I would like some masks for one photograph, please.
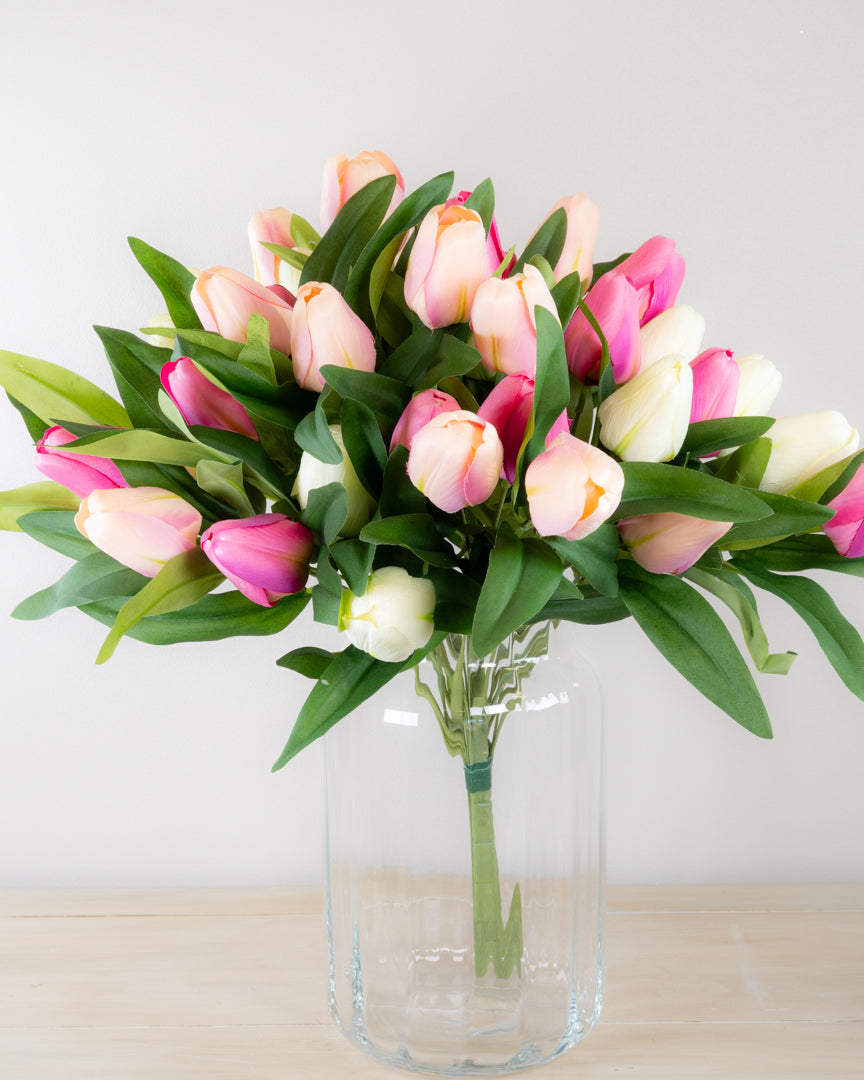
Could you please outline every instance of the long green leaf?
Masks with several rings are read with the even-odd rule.
[[[531,419],[517,462],[520,476],[524,476],[524,472],[533,459],[544,451],[547,437],[553,425],[568,406],[570,395],[570,383],[562,328],[556,317],[539,305],[535,310],[537,330],[537,364],[535,374],[535,388],[532,405]]]
[[[313,646],[308,646],[295,649],[279,658],[276,662],[278,666],[294,671],[316,681],[322,676],[336,654]]]
[[[71,421],[116,427],[126,427],[130,422],[125,409],[109,395],[85,378],[55,364],[7,351],[0,351],[0,384],[8,394],[47,424]]]
[[[148,581],[144,576],[121,565],[114,559],[100,551],[96,551],[77,562],[53,585],[34,594],[18,605],[12,613],[13,617],[22,620],[35,620],[44,618],[65,607],[77,607],[87,603],[112,597],[129,597],[141,589]]]
[[[174,327],[201,328],[201,323],[190,301],[190,293],[196,277],[184,266],[169,256],[159,251],[138,238],[130,237],[127,242],[139,263],[160,291],[170,314]]]
[[[672,511],[710,520],[744,522],[750,522],[768,518],[772,509],[765,492],[756,493],[724,481],[704,472],[660,463],[638,462],[623,462],[625,482],[622,498],[614,516],[615,521],[630,516]]]
[[[584,595],[582,599],[558,600],[552,599],[529,621],[534,622],[543,621],[547,619],[560,619],[588,625],[600,625],[629,618],[630,613],[620,596],[608,597],[595,593],[591,595]]]
[[[833,516],[833,511],[819,504],[769,492],[759,492],[759,498],[772,512],[770,516],[750,521],[739,518],[738,522],[723,538],[722,547],[728,551],[756,547],[820,527]]]
[[[618,593],[617,570],[616,558],[620,543],[618,531],[614,525],[606,523],[582,540],[572,541],[559,537],[547,537],[546,542],[601,593],[614,598]]]
[[[57,510],[77,510],[80,503],[80,498],[63,486],[52,481],[43,481],[34,483],[0,493],[0,529],[10,531],[23,531],[18,522],[25,515],[40,511]]]
[[[226,456],[201,444],[188,441],[165,433],[141,429],[99,433],[86,436],[65,447],[77,453],[111,458],[116,461],[141,461],[159,464],[193,467],[203,458],[226,461]]]
[[[168,350],[152,345],[125,331],[99,326],[93,327],[102,343],[111,367],[118,390],[128,413],[132,426],[158,429],[168,427],[157,402],[161,387],[160,374],[162,366],[171,358]]]
[[[328,386],[332,387],[341,397],[358,401],[366,406],[386,425],[391,427],[395,425],[410,397],[410,389],[398,381],[374,372],[368,372],[331,365],[322,365],[321,374]]]
[[[434,519],[430,515],[423,513],[394,515],[369,523],[361,530],[360,539],[373,545],[398,546],[410,550],[426,563],[441,567],[452,567],[456,562],[456,558],[451,547],[445,541],[436,528]]]
[[[567,216],[563,208],[559,208],[544,221],[529,241],[525,249],[517,261],[513,273],[523,272],[525,264],[535,255],[541,255],[554,267],[560,257],[566,237],[567,229]]]
[[[775,423],[772,417],[730,417],[691,422],[680,453],[694,457],[700,457],[728,447],[737,447],[748,444],[761,437]]]
[[[864,556],[850,558],[838,554],[829,539],[823,535],[792,536],[776,543],[736,553],[735,565],[753,564],[759,568],[786,573],[795,573],[808,569],[827,570],[864,578]]]
[[[17,523],[21,529],[38,542],[64,555],[77,560],[91,554],[95,549],[91,541],[82,535],[74,524],[75,511],[52,510],[32,512],[19,518]]]

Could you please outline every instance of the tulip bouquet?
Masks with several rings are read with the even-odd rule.
[[[705,346],[703,317],[677,301],[685,266],[672,241],[658,235],[612,262],[593,263],[599,211],[584,194],[559,201],[521,251],[501,245],[490,181],[453,197],[453,174],[441,174],[406,196],[399,169],[378,151],[326,163],[320,234],[302,217],[282,208],[256,213],[249,225],[255,277],[220,266],[197,273],[135,238],[131,250],[160,291],[169,312],[138,334],[97,326],[118,389],[116,398],[60,366],[0,352],[0,380],[36,445],[35,465],[48,480],[0,494],[0,522],[70,556],[73,565],[57,583],[24,601],[13,614],[31,620],[72,605],[111,628],[96,661],[107,661],[124,634],[155,644],[282,632],[304,609],[341,632],[341,649],[295,648],[277,661],[314,682],[274,769],[280,767],[400,672],[430,657],[438,673],[438,695],[418,679],[418,692],[433,698],[448,748],[464,760],[470,796],[489,792],[491,756],[501,723],[467,734],[464,704],[478,695],[477,662],[507,648],[538,653],[549,619],[597,625],[631,616],[678,671],[732,718],[761,737],[772,731],[751,670],[710,600],[730,608],[757,671],[786,673],[794,654],[770,652],[751,586],[783,598],[809,625],[844,683],[864,699],[864,644],[822,587],[798,572],[812,568],[864,575],[864,470],[856,432],[837,411],[774,419],[769,416],[781,375],[765,357]],[[506,970],[519,955],[516,912],[505,928],[493,890],[484,900],[482,954]],[[475,836],[492,827],[477,811]]]

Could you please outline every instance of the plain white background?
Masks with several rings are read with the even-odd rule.
[[[601,205],[600,260],[613,257],[658,232],[674,237],[689,266],[681,298],[706,315],[709,344],[768,354],[785,374],[778,414],[837,408],[864,427],[861,330],[862,8],[855,2],[602,3],[437,3],[235,4],[173,0],[126,6],[91,0],[72,5],[34,1],[4,14],[0,54],[0,346],[70,366],[107,387],[109,375],[91,324],[138,328],[163,306],[126,247],[125,236],[138,235],[191,266],[226,264],[251,270],[244,229],[254,210],[282,204],[317,222],[321,168],[330,153],[383,148],[399,163],[409,188],[450,167],[463,188],[493,176],[504,245],[522,244],[559,197],[585,190]],[[36,624],[12,621],[6,612],[63,573],[67,561],[18,534],[0,535],[0,885],[261,884],[316,881],[319,871],[321,756],[317,745],[278,775],[269,774],[307,683],[274,667],[274,658],[308,637],[309,622],[275,638],[159,649],[128,640],[105,668],[92,665],[104,630],[73,610]],[[797,617],[767,600],[761,605],[773,647],[801,653],[789,677],[759,679],[776,729],[773,744],[749,736],[682,681],[629,623],[585,631],[584,647],[604,683],[608,732],[609,876],[619,882],[862,879],[864,706],[840,684]],[[0,489],[37,480],[25,431],[4,398],[0,403]],[[829,582],[847,616],[864,628],[864,582],[846,576]]]

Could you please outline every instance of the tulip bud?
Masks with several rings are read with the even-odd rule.
[[[477,212],[458,205],[435,207],[427,213],[420,225],[409,257],[404,288],[405,302],[431,330],[467,320],[478,286],[494,272],[487,250],[487,242],[482,220]]]
[[[181,497],[158,487],[127,487],[108,490],[93,490],[82,502],[75,519],[77,529],[98,548],[122,564],[147,577],[154,577],[170,559],[181,553],[195,548],[202,521],[201,515]]]
[[[343,593],[338,625],[353,645],[377,659],[388,662],[402,662],[428,643],[434,630],[433,620],[436,598],[434,586],[428,579],[412,577],[403,567],[389,566],[378,569],[371,574],[364,594],[358,597],[349,592]]]
[[[688,431],[693,389],[693,374],[689,364],[682,357],[668,356],[653,364],[608,397],[599,407],[598,415],[601,424],[600,441],[624,461],[669,461],[679,452]]]
[[[330,425],[329,429],[342,454],[342,462],[338,464],[324,463],[306,451],[302,452],[294,492],[301,510],[306,508],[311,491],[333,483],[340,483],[347,491],[347,517],[340,534],[344,536],[356,536],[371,517],[375,508],[375,502],[361,483],[345,450],[340,425]]]
[[[258,441],[258,434],[246,409],[231,395],[214,384],[195,364],[189,357],[180,357],[163,365],[160,375],[161,383],[188,425],[198,425],[238,433]]]
[[[253,260],[255,277],[258,282],[267,287],[279,285],[287,289],[292,296],[296,296],[299,286],[300,270],[285,261],[262,245],[266,243],[276,244],[286,248],[296,248],[291,233],[292,213],[283,207],[277,207],[269,210],[256,212],[249,221],[248,232]]]
[[[713,521],[672,512],[665,512],[634,517],[620,520],[617,524],[620,535],[628,547],[635,561],[647,571],[657,574],[680,574],[688,569],[715,543],[731,528],[732,522]]]
[[[541,536],[559,535],[571,540],[579,540],[596,530],[612,514],[619,504],[624,484],[624,474],[620,464],[603,451],[564,432],[557,436],[529,465],[525,475],[525,487],[531,521]]]
[[[599,325],[608,343],[611,363],[616,383],[625,383],[639,371],[641,359],[638,301],[637,293],[627,279],[613,272],[601,277],[587,294],[584,301]],[[596,382],[600,375],[602,352],[601,341],[582,310],[577,310],[564,333],[568,365],[572,373],[582,382]]]
[[[774,404],[782,383],[782,375],[773,363],[760,354],[750,354],[736,358],[739,369],[739,382],[733,416],[755,416],[770,415],[769,411]]]
[[[640,335],[641,339],[642,370],[666,356],[674,355],[684,359],[689,363],[700,353],[705,332],[705,319],[691,307],[683,304],[669,309],[642,326]]]
[[[460,406],[457,400],[449,394],[434,388],[430,388],[415,395],[404,410],[393,432],[390,444],[390,454],[399,444],[409,449],[414,436],[419,429],[440,413],[458,411]]]
[[[400,171],[389,157],[381,151],[361,153],[349,160],[346,155],[338,154],[331,156],[325,164],[323,178],[321,208],[321,218],[325,231],[332,224],[342,206],[355,194],[373,180],[389,175],[396,176],[396,187],[387,212],[387,217],[404,198],[404,182]]]
[[[729,417],[733,415],[739,380],[739,368],[730,350],[714,348],[701,353],[690,363],[694,381],[690,423],[710,419]]]
[[[319,368],[330,365],[370,372],[375,369],[376,353],[374,337],[367,326],[352,310],[337,289],[327,283],[307,282],[299,289],[295,306],[291,339],[293,371],[298,384],[306,389],[320,392],[326,385]]]
[[[763,490],[782,494],[793,490],[824,469],[855,453],[859,444],[859,432],[851,427],[843,415],[834,410],[778,418],[766,434],[772,441],[771,455],[759,487]]]
[[[471,326],[483,366],[490,371],[512,374],[522,373],[533,374],[536,368],[537,338],[535,306],[541,306],[558,319],[556,306],[543,276],[535,266],[527,265],[524,272],[505,279],[487,278],[477,289],[471,309]]]
[[[205,531],[201,539],[201,550],[241,593],[255,603],[270,608],[282,597],[301,591],[305,585],[314,548],[313,535],[307,527],[278,513],[268,513],[247,518],[218,521]]]
[[[675,252],[674,240],[660,236],[655,236],[644,243],[616,268],[616,272],[625,276],[632,282],[639,295],[640,325],[644,324],[674,305],[684,277],[685,265],[683,258]]]
[[[124,488],[128,486],[117,466],[110,459],[60,450],[64,444],[76,441],[77,437],[60,426],[55,426],[48,429],[36,444],[35,466],[40,473],[67,488],[83,499],[96,489]]]
[[[559,209],[564,209],[567,217],[567,229],[563,248],[553,272],[556,283],[573,272],[578,272],[583,293],[590,287],[593,273],[593,263],[594,249],[599,228],[599,208],[586,194],[577,195],[559,200],[546,219]]]
[[[292,310],[290,304],[271,290],[246,275],[226,267],[214,267],[199,274],[193,286],[190,298],[205,330],[216,332],[228,340],[243,342],[247,341],[247,328],[250,315],[254,313],[263,315],[269,324],[271,346],[286,355],[290,355]]]
[[[501,476],[511,484],[515,478],[517,460],[532,411],[535,386],[534,376],[523,374],[507,375],[495,386],[478,410],[478,417],[493,424],[501,440],[503,448],[503,463]],[[565,410],[551,428],[546,440],[547,445],[560,433],[569,433],[569,420]]]
[[[828,522],[823,525],[823,531],[829,538],[839,554],[851,558],[864,556],[864,464],[858,468],[853,477],[841,493],[828,503],[828,508],[835,510],[835,516]]]
[[[495,426],[465,409],[437,415],[414,435],[408,459],[407,470],[412,483],[435,505],[446,512],[453,513],[467,506],[477,505],[489,497],[495,489],[503,463],[503,448]]]

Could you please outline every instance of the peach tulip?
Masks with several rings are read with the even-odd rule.
[[[128,486],[119,469],[111,459],[79,454],[61,449],[65,445],[76,440],[76,436],[59,425],[48,429],[36,444],[35,466],[42,474],[67,488],[82,499],[96,489],[124,488]]]
[[[620,520],[617,525],[620,534],[637,563],[650,572],[658,574],[681,574],[689,568],[732,527],[732,522],[708,520],[673,512],[666,512],[638,516]]]
[[[840,494],[828,503],[828,507],[835,511],[835,516],[828,522],[823,525],[823,531],[828,536],[838,553],[847,557],[864,557],[864,464],[858,468],[853,477]]]
[[[216,385],[197,367],[192,359],[182,356],[163,365],[160,375],[161,383],[188,425],[198,425],[238,433],[257,440],[258,434],[246,409],[230,394]]]
[[[510,483],[514,481],[518,456],[532,411],[535,386],[534,376],[523,374],[506,375],[493,389],[478,410],[478,416],[494,425],[503,445],[503,463],[501,476]],[[547,444],[559,434],[569,432],[569,420],[565,409],[547,434]]]
[[[190,298],[205,330],[215,332],[231,341],[246,342],[249,316],[254,313],[263,315],[269,324],[271,346],[286,355],[290,354],[291,342],[292,308],[286,300],[248,276],[227,267],[216,266],[199,274],[193,285]]]
[[[567,219],[567,228],[564,245],[553,271],[555,282],[574,272],[578,272],[583,293],[590,287],[593,274],[593,259],[595,245],[599,228],[599,208],[586,194],[579,194],[559,200],[555,205],[547,218],[560,209],[564,209]]]
[[[349,306],[337,289],[328,283],[307,282],[299,289],[295,306],[291,340],[293,369],[297,382],[306,389],[320,392],[324,388],[325,382],[319,371],[322,366],[331,365],[370,372],[374,370],[376,362],[376,351],[374,337],[366,325]]]
[[[328,229],[345,203],[371,181],[389,175],[396,176],[396,187],[388,209],[388,216],[404,198],[404,181],[398,168],[386,154],[380,151],[361,153],[349,160],[345,154],[337,154],[330,157],[324,166],[321,207],[321,217],[324,230]]]
[[[415,395],[404,410],[393,432],[389,447],[391,454],[397,445],[402,445],[409,449],[414,436],[419,429],[440,413],[458,411],[460,406],[457,400],[451,395],[434,388],[430,388]]]
[[[205,531],[201,539],[202,551],[236,588],[252,602],[270,608],[282,597],[301,591],[306,583],[314,547],[313,534],[307,527],[279,513],[269,513],[242,519],[217,521]]]
[[[661,236],[655,236],[644,243],[616,268],[616,272],[628,278],[636,289],[639,297],[640,323],[644,324],[674,305],[684,277],[685,265],[683,258],[676,252],[674,240]]]
[[[506,253],[501,243],[500,236],[495,216],[493,213],[486,242],[487,254],[492,272],[496,272],[503,262]],[[467,190],[461,190],[457,196],[449,199],[444,204],[445,208],[454,205],[464,205],[473,193]],[[501,276],[506,279],[516,262],[516,258],[513,254],[506,268],[502,271]]]
[[[249,221],[248,230],[256,281],[267,287],[277,285],[285,288],[295,297],[299,287],[300,270],[287,262],[263,246],[265,242],[291,249],[296,247],[291,234],[292,213],[284,207],[276,207],[268,210],[256,212]]]
[[[477,289],[471,309],[471,326],[476,347],[480,353],[483,367],[494,372],[534,374],[536,366],[537,338],[535,307],[540,305],[558,319],[557,310],[548,287],[539,270],[535,266],[527,265],[524,272],[505,279],[491,277],[482,282]]]
[[[588,292],[584,301],[599,325],[608,343],[611,363],[616,383],[625,383],[639,371],[641,362],[641,345],[639,327],[639,305],[636,290],[625,277],[610,272],[601,277]],[[564,335],[568,365],[572,373],[582,382],[597,382],[600,375],[602,352],[601,341],[582,310],[577,310],[567,327]]]
[[[476,505],[486,500],[495,489],[503,463],[503,447],[493,424],[466,410],[458,410],[438,414],[413,436],[406,470],[412,482],[435,506],[452,514],[467,506]]]

